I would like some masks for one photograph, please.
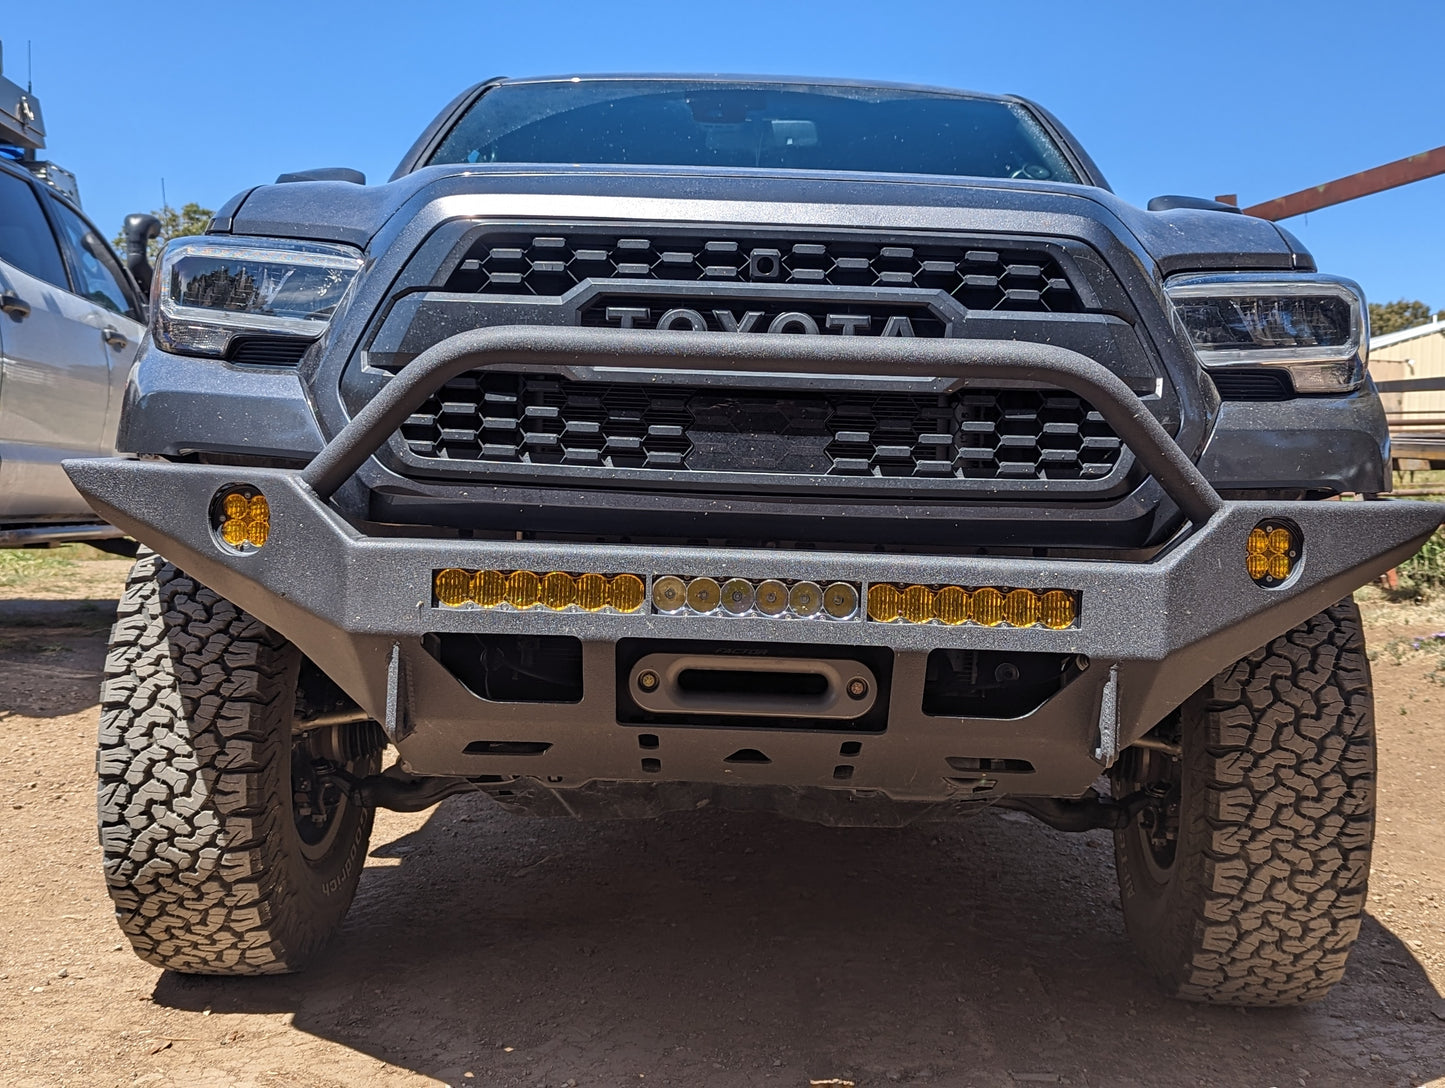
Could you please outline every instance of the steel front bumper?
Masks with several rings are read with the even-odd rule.
[[[1116,756],[1219,670],[1411,555],[1441,522],[1441,506],[1406,502],[1224,503],[1127,388],[1097,363],[1050,346],[959,341],[818,343],[803,339],[497,328],[454,337],[420,356],[302,472],[107,460],[68,462],[72,479],[100,514],[289,638],[390,733],[409,767],[422,774],[532,776],[560,790],[592,781],[669,781],[834,788],[840,761],[853,767],[846,788],[918,801],[982,794],[1079,795]],[[1193,529],[1148,562],[933,556],[467,540],[365,535],[327,501],[429,392],[455,374],[480,366],[559,361],[597,365],[600,356],[611,366],[746,367],[804,373],[843,368],[1017,379],[1068,387],[1091,400],[1191,521]],[[633,572],[648,580],[664,574],[714,572],[732,577],[823,582],[986,585],[1074,591],[1081,601],[1078,624],[1068,629],[986,627],[659,614],[446,609],[433,604],[433,572],[447,568]],[[893,655],[886,728],[880,731],[619,725],[617,643],[630,638],[743,646],[873,647]],[[1089,667],[1031,713],[1012,719],[930,716],[921,709],[927,656],[941,648],[1086,655]],[[581,640],[583,692],[579,703],[494,703],[472,694],[422,646],[425,634],[466,633],[568,636]],[[270,503],[272,533],[263,548],[242,556],[219,542],[210,516],[216,494],[239,483],[258,488]],[[1290,580],[1274,590],[1260,587],[1244,571],[1245,538],[1266,518],[1293,521],[1304,547]],[[949,758],[1026,761],[1034,770],[961,777]],[[539,742],[540,754],[466,753],[477,742]],[[725,762],[739,748],[763,751],[770,762]],[[661,734],[657,749],[640,752],[638,733]],[[844,742],[860,743],[857,754],[839,759]]]

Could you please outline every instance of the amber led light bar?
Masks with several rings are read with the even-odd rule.
[[[531,571],[472,570],[448,568],[434,572],[433,590],[436,604],[449,608],[477,607],[522,610],[542,608],[554,611],[576,610],[590,612],[610,610],[621,613],[634,613],[643,607],[646,597],[644,580],[635,574],[625,573],[608,576],[598,573],[573,574],[557,571],[541,574]]]
[[[1037,591],[1026,589],[1005,590],[993,587],[970,589],[958,586],[931,587],[919,585],[902,586],[888,583],[874,583],[868,590],[867,616],[873,622],[918,624],[939,623],[947,625],[975,624],[980,626],[1025,628],[1037,626],[1060,630],[1076,626],[1080,601],[1076,594],[1062,590]]]
[[[652,580],[651,604],[658,613],[675,615],[758,616],[769,618],[844,621],[865,618],[873,622],[1051,628],[1059,630],[1076,626],[1080,597],[1071,591],[927,586],[874,583],[864,602],[856,585],[841,581],[825,584],[802,580],[662,576]],[[615,574],[484,570],[449,568],[433,572],[434,602],[441,607],[525,610],[535,608],[562,611],[637,613],[648,600],[644,578],[632,573]]]

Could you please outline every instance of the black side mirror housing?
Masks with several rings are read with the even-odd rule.
[[[313,181],[332,181],[347,182],[363,186],[367,183],[364,173],[354,169],[342,167],[327,167],[280,174],[276,180],[276,184]]]
[[[141,213],[127,215],[123,223],[123,234],[126,246],[126,265],[144,298],[148,303],[154,271],[147,257],[148,243],[160,234],[161,222],[153,215]]]
[[[1207,198],[1179,195],[1163,195],[1152,198],[1147,205],[1147,211],[1165,211],[1179,209],[1210,210],[1243,214],[1238,206]]]

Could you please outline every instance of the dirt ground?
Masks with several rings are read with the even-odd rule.
[[[1362,591],[1375,659],[1383,789],[1369,915],[1344,981],[1323,1004],[1284,1012],[1216,1009],[1162,1000],[1122,931],[1107,833],[1068,836],[1003,811],[940,829],[846,830],[705,811],[648,822],[571,824],[510,817],[479,797],[458,797],[423,815],[381,814],[358,896],[341,935],[309,974],[265,980],[196,980],[159,971],[135,959],[114,925],[100,875],[93,821],[92,751],[104,626],[128,564],[52,555],[0,564],[0,1075],[3,1085],[244,1086],[578,1085],[799,1086],[832,1078],[868,1085],[1300,1086],[1445,1084],[1445,843],[1440,816],[1445,738],[1445,605],[1390,604],[1374,589]]]

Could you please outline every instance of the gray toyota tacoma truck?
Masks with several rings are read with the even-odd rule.
[[[1170,993],[1196,1000],[1267,1006],[1320,999],[1341,976],[1365,906],[1376,792],[1370,673],[1352,590],[1411,555],[1442,520],[1437,505],[1374,500],[1389,488],[1385,419],[1368,375],[1365,303],[1352,282],[1322,273],[1290,232],[1210,201],[1172,196],[1131,207],[1054,117],[1023,99],[915,87],[716,76],[492,80],[464,92],[421,135],[387,185],[365,187],[351,170],[304,171],[232,198],[202,237],[171,243],[155,277],[148,334],[126,394],[118,446],[129,458],[69,461],[69,474],[100,515],[147,545],[124,594],[106,668],[98,757],[100,841],[120,924],[143,959],[184,973],[251,974],[299,969],[335,932],[358,884],[375,808],[419,809],[460,790],[481,790],[514,812],[573,817],[644,817],[711,803],[843,825],[895,825],[1013,807],[1063,829],[1112,828],[1127,930]]]

